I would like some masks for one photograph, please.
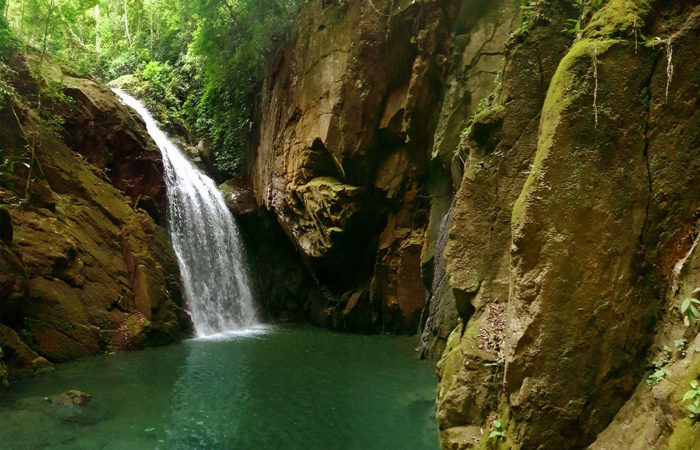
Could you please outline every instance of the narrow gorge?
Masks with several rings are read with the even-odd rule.
[[[0,448],[195,448],[694,449],[700,446],[700,52],[700,2],[693,0],[152,0],[101,1],[0,0],[0,418]]]

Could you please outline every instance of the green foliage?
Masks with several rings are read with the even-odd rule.
[[[687,353],[688,346],[689,344],[687,340],[683,338],[675,340],[674,341],[674,345],[678,351],[678,352],[681,357],[685,357]]]
[[[521,23],[519,28],[512,34],[516,37],[523,37],[527,35],[531,29],[538,25],[546,25],[552,20],[543,13],[544,8],[551,0],[523,0],[523,1],[520,7],[521,11]]]
[[[655,386],[667,376],[670,375],[670,371],[665,368],[660,368],[655,370],[647,377],[646,382],[649,386]]]
[[[683,397],[682,402],[690,402],[686,404],[686,408],[689,412],[689,418],[696,420],[700,420],[700,385],[697,380],[691,380],[690,383],[690,389],[686,391]]]
[[[485,362],[483,367],[488,367],[493,368],[494,372],[487,375],[484,380],[486,382],[499,382],[502,380],[505,363],[504,358],[500,358],[496,360],[491,362]]]
[[[29,165],[27,161],[27,157],[22,155],[18,156],[8,154],[2,149],[0,149],[0,180],[11,177],[12,176],[17,165],[21,165],[29,169]]]
[[[601,9],[603,5],[603,0],[580,0],[579,6],[580,8],[580,14],[575,18],[566,20],[564,32],[573,36],[573,37],[580,38],[584,30],[585,26],[583,25],[586,19],[588,18],[594,13]]]
[[[698,305],[700,305],[700,301],[694,298],[686,298],[681,305],[681,313],[683,316],[685,325],[687,326],[694,327],[697,321],[700,316],[700,312],[698,309]]]
[[[489,439],[494,439],[496,440],[505,439],[505,434],[503,430],[501,421],[497,419],[493,422],[492,426],[492,430],[489,435]]]
[[[10,26],[26,48],[41,49],[46,34],[47,52],[78,73],[91,73],[104,82],[131,74],[148,86],[136,93],[151,109],[160,109],[159,117],[164,117],[179,129],[185,128],[192,138],[207,138],[211,144],[217,167],[229,176],[242,164],[252,132],[267,60],[287,37],[301,0],[12,0],[7,8]],[[3,41],[0,27],[0,50]]]
[[[650,386],[654,386],[656,385],[667,376],[670,375],[670,371],[666,368],[664,366],[670,362],[672,356],[670,347],[664,346],[663,351],[658,359],[652,362],[651,370],[653,370],[651,374],[647,376],[646,383]]]
[[[4,100],[4,98],[8,96],[12,97],[16,95],[16,92],[11,82],[11,78],[17,73],[0,59],[0,99]],[[2,102],[0,102],[0,109],[2,109]]]
[[[4,13],[6,12],[7,4],[7,0],[0,0],[0,61],[16,51],[17,46],[17,42],[10,30]]]
[[[192,14],[200,19],[188,53],[197,67],[202,80],[193,87],[197,90],[194,98],[188,97],[184,104],[184,113],[190,123],[194,123],[198,135],[209,137],[214,151],[216,167],[222,172],[231,173],[242,163],[253,126],[263,80],[265,64],[275,44],[284,41],[301,0],[238,1],[206,0],[192,3]]]
[[[581,18],[575,19],[567,19],[565,27],[563,31],[566,33],[576,37],[578,37],[582,34],[583,30],[581,26]]]

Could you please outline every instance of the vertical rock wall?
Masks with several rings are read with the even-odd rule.
[[[260,143],[254,160],[253,181],[258,204],[272,211],[323,287],[326,299],[316,303],[308,314],[318,323],[332,325],[356,308],[368,309],[375,318],[369,329],[414,333],[426,299],[421,279],[421,251],[428,207],[427,193],[422,190],[442,86],[448,62],[450,28],[459,2],[367,1],[311,2],[302,11],[290,42],[277,58],[268,80],[262,114]]]
[[[670,343],[670,335],[692,334],[678,326],[678,288],[673,273],[697,237],[698,191],[698,119],[696,63],[697,47],[688,43],[697,38],[698,12],[689,2],[676,4],[610,1],[597,10],[577,11],[563,2],[547,2],[525,16],[523,25],[510,42],[500,86],[492,102],[468,124],[464,144],[466,162],[462,184],[455,200],[453,224],[445,252],[447,271],[461,319],[438,366],[440,378],[438,417],[444,447],[486,446],[495,419],[501,420],[506,445],[527,448],[578,448],[592,443],[625,403],[653,359],[646,359],[653,341]],[[615,441],[642,448],[668,442],[669,430],[634,437],[629,416],[622,416],[601,438],[601,449]],[[670,412],[662,413],[663,403],[653,404],[647,383],[642,381],[635,394],[634,405],[646,404],[645,420],[655,413],[672,429],[683,415],[678,393]],[[677,382],[697,376],[693,355],[677,354],[672,377]],[[571,18],[584,25],[578,35],[559,32]],[[679,442],[696,432],[692,426],[679,431]],[[668,69],[683,66],[684,75]]]
[[[599,448],[685,446],[699,430],[683,419],[682,385],[698,376],[694,352],[664,350],[682,339],[691,346],[696,334],[682,324],[678,304],[694,292],[700,183],[698,125],[698,9],[694,1],[611,0],[602,2],[465,0],[434,2],[310,2],[302,11],[294,37],[276,61],[269,79],[253,178],[258,205],[271,211],[306,262],[322,293],[306,311],[316,323],[343,329],[414,331],[420,323],[422,355],[439,359],[438,421],[444,448],[580,448],[595,442]],[[661,360],[671,376],[649,388],[647,370]],[[488,438],[492,430],[503,432],[503,437]]]
[[[170,342],[182,336],[189,326],[181,304],[178,267],[163,222],[165,194],[160,153],[150,140],[142,123],[121,106],[109,89],[89,79],[77,77],[46,58],[38,72],[38,57],[31,55],[12,60],[14,94],[5,96],[0,107],[0,142],[6,155],[16,159],[15,170],[0,177],[0,343],[9,375],[18,375],[49,367],[51,363],[109,351],[131,349]],[[42,120],[38,119],[36,96],[40,86],[61,93],[43,102]],[[37,157],[30,176],[22,161],[30,163],[29,152],[33,146]]]

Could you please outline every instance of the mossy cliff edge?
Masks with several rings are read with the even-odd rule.
[[[700,190],[699,13],[696,2],[612,0],[600,2],[546,1],[374,1],[311,2],[302,9],[293,37],[272,65],[264,94],[260,142],[255,153],[251,181],[259,210],[276,220],[303,261],[300,266],[314,293],[293,306],[296,315],[324,326],[355,331],[420,332],[422,356],[440,361],[437,415],[443,448],[484,448],[690,448],[700,437],[680,398],[697,375],[696,329],[683,324],[679,306],[698,288],[697,247]],[[663,368],[661,382],[647,376]]]
[[[179,285],[179,271],[164,224],[165,190],[160,152],[147,135],[144,124],[122,105],[106,86],[67,71],[48,58],[31,55],[13,57],[5,70],[9,88],[0,105],[0,143],[7,158],[15,163],[12,171],[5,170],[0,181],[0,307],[0,377],[15,376],[51,368],[51,363],[112,351],[133,349],[172,342],[182,336],[190,325],[183,311]]]

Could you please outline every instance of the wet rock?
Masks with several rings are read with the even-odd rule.
[[[49,402],[56,404],[61,404],[66,406],[75,407],[79,407],[84,406],[91,401],[91,395],[81,391],[74,389],[69,389],[65,391],[57,394],[50,395]]]
[[[28,347],[20,338],[15,331],[3,325],[0,325],[0,349],[2,349],[3,356],[0,361],[5,367],[7,378],[51,370],[53,369],[53,365],[47,360]]]
[[[253,213],[257,210],[257,206],[251,180],[247,177],[243,176],[228,180],[219,186],[228,207],[235,216],[242,216]]]
[[[17,199],[23,197],[27,169],[20,165],[0,189],[0,202],[12,217],[13,233],[11,244],[0,239],[0,287],[2,291],[0,318],[3,324],[21,332],[19,342],[26,342],[37,354],[54,362],[115,350],[138,348],[143,345],[170,342],[185,333],[189,324],[181,308],[178,267],[164,228],[156,223],[164,211],[165,192],[160,152],[148,136],[142,122],[121,104],[108,88],[88,78],[79,78],[47,58],[44,83],[56,82],[71,99],[70,105],[56,104],[50,107],[65,120],[64,134],[42,133],[41,143],[36,147],[37,167],[30,186],[30,198],[20,207]],[[37,55],[19,56],[10,61],[18,76],[12,80],[22,101],[0,109],[0,121],[8,126],[0,127],[0,139],[14,144],[10,148],[23,148],[24,135],[37,129],[31,100],[22,96],[37,88],[35,79],[28,75],[28,63]],[[151,326],[142,326],[136,336],[121,331],[127,319],[136,314],[144,315]],[[6,365],[11,376],[28,364],[18,362],[36,359],[8,353],[5,348]],[[13,98],[5,98],[4,102],[14,102]]]

